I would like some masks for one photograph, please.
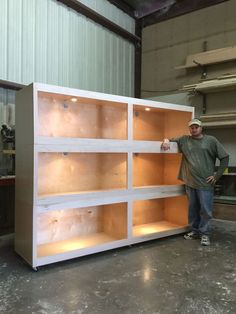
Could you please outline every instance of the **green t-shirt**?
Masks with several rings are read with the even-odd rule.
[[[214,175],[216,158],[220,160],[220,164],[216,176],[217,180],[223,173],[228,164],[229,158],[228,154],[223,147],[215,137],[207,135],[203,135],[202,139],[195,139],[190,136],[183,136],[179,138],[171,139],[169,141],[177,142],[179,149],[182,154],[181,164],[178,178],[184,182],[188,186],[198,189],[205,189],[209,190],[213,188],[212,184],[206,182],[206,178],[210,176]]]

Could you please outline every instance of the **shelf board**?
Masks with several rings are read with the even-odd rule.
[[[124,196],[123,192],[128,191],[129,193],[127,194],[131,194],[130,192],[138,192],[145,193],[145,190],[149,191],[150,190],[154,192],[158,190],[160,190],[160,192],[165,192],[165,187],[168,191],[172,191],[172,189],[177,190],[175,189],[181,190],[181,187],[185,186],[184,185],[184,184],[165,184],[161,185],[154,185],[140,186],[136,186],[129,190],[125,188],[117,188],[111,189],[97,190],[79,191],[73,192],[59,193],[43,194],[38,196],[38,201],[42,200],[54,198],[54,199],[58,197],[60,198],[65,197],[73,197],[85,196],[86,198],[90,196],[94,195],[94,197],[98,197],[100,193],[107,193],[105,194],[112,192],[120,194],[120,191]]]
[[[204,94],[211,93],[215,93],[225,91],[235,90],[236,86],[236,75],[234,74],[232,75],[226,75],[220,76],[216,78],[211,79],[203,80],[200,82],[194,83],[196,84],[184,85],[181,89],[181,91],[188,92],[199,92]]]
[[[42,213],[55,210],[59,210],[73,208],[77,208],[87,206],[93,206],[105,204],[110,204],[120,202],[125,202],[131,200],[137,200],[158,198],[171,197],[177,196],[185,194],[184,185],[182,184],[180,185],[147,186],[132,188],[134,189],[122,189],[98,191],[93,191],[78,193],[69,193],[61,195],[50,195],[38,197],[36,207],[37,205],[37,213]]]
[[[236,79],[235,77],[233,78],[217,79],[204,82],[203,82],[196,84],[195,91],[197,91],[203,93],[209,93],[226,91],[230,90],[234,90],[236,87]]]
[[[153,223],[138,225],[133,227],[133,235],[134,237],[138,237],[147,235],[160,232],[176,229],[184,227],[181,225],[175,224],[168,221],[163,221],[165,220],[161,221],[160,221]]]
[[[147,152],[150,153],[161,153],[165,154],[178,153],[178,147],[177,143],[171,142],[170,145],[170,150],[166,151],[161,150],[161,146],[162,140],[158,141],[142,141],[136,140],[132,141],[126,140],[90,139],[63,138],[43,137],[39,137],[36,143],[35,148],[37,152],[60,152],[62,153],[66,152],[70,153],[89,152],[103,152],[107,153],[112,152],[121,152],[126,153],[130,152],[143,153]]]
[[[212,114],[206,115],[202,115],[200,118],[203,124],[203,127],[208,128],[209,128],[231,127],[236,126],[236,113],[234,112],[228,112],[230,113]]]
[[[186,63],[183,65],[175,67],[176,70],[181,69],[186,69],[195,67],[211,65],[214,64],[227,62],[236,60],[236,46],[232,46],[230,47],[226,47],[218,49],[207,51],[201,52],[196,54],[188,55],[186,59]]]
[[[38,245],[37,250],[37,254],[38,258],[53,255],[64,253],[81,249],[83,249],[96,246],[102,244],[115,241],[118,240],[113,237],[110,236],[103,232],[99,233],[96,233],[91,235],[76,237],[67,240],[50,243],[46,244]]]

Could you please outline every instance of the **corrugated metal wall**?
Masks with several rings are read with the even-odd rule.
[[[0,79],[12,81],[24,84],[28,84],[34,81],[64,86],[129,96],[134,96],[134,46],[128,42],[55,0],[0,0],[0,52],[1,56],[0,69]],[[134,20],[105,0],[82,0],[81,2],[133,33],[135,28]]]
[[[134,96],[134,48],[132,44],[65,6],[55,0],[0,0],[0,79],[28,85],[32,82],[40,82],[57,85],[128,96]],[[134,34],[135,28],[134,20],[105,0],[82,0],[81,2],[130,32]],[[0,129],[3,123],[10,126],[15,124],[14,104],[15,100],[15,91],[8,90],[0,88]],[[0,175],[5,173],[11,166],[11,157],[0,153]],[[0,139],[0,151],[4,148]]]

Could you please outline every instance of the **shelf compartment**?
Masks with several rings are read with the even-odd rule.
[[[38,153],[38,196],[49,196],[73,194],[90,191],[95,191],[121,189],[125,189],[127,185],[127,154],[123,153],[45,153]]]
[[[171,138],[180,136],[184,134],[188,134],[188,123],[192,116],[192,112],[185,112],[177,110],[172,110],[160,108],[155,108],[146,106],[135,105],[133,115],[133,134],[134,140],[153,141],[163,141],[164,138]],[[149,111],[146,110],[149,109]]]
[[[133,153],[133,186],[136,187],[148,186],[163,185],[170,185],[183,184],[183,182],[177,179],[180,164],[181,160],[181,154],[177,153],[173,154],[155,153]]]
[[[42,257],[69,252],[71,251],[93,247],[110,242],[127,239],[127,203],[117,203],[113,204],[103,205],[98,206],[61,210],[39,214],[37,218],[37,256]]]
[[[38,92],[38,136],[57,137],[82,138],[120,139],[127,139],[127,104],[110,101],[89,98],[81,97],[74,97],[61,94],[42,92]],[[72,99],[76,100],[73,103]]]
[[[136,201],[133,202],[133,210],[132,233],[133,237],[138,237],[147,236],[152,234],[157,233],[173,230],[185,227],[188,223],[187,218],[188,217],[187,210],[187,203],[186,194],[181,196],[173,197],[157,199],[146,200]]]

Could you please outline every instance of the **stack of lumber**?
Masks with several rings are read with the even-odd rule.
[[[190,92],[199,92],[204,93],[215,92],[219,92],[225,90],[231,90],[236,88],[236,74],[228,74],[215,78],[211,79],[203,80],[197,83],[188,85],[184,85],[181,89],[181,91]]]
[[[180,66],[174,68],[178,70],[182,69],[186,69],[200,66],[204,66],[214,64],[232,61],[236,60],[236,46],[229,46],[231,47],[227,47],[208,51],[198,53],[187,56],[185,64]]]
[[[236,126],[236,112],[230,112],[226,113],[210,114],[207,114],[200,116],[200,118],[203,123],[203,127],[211,128],[212,127],[229,127]]]

